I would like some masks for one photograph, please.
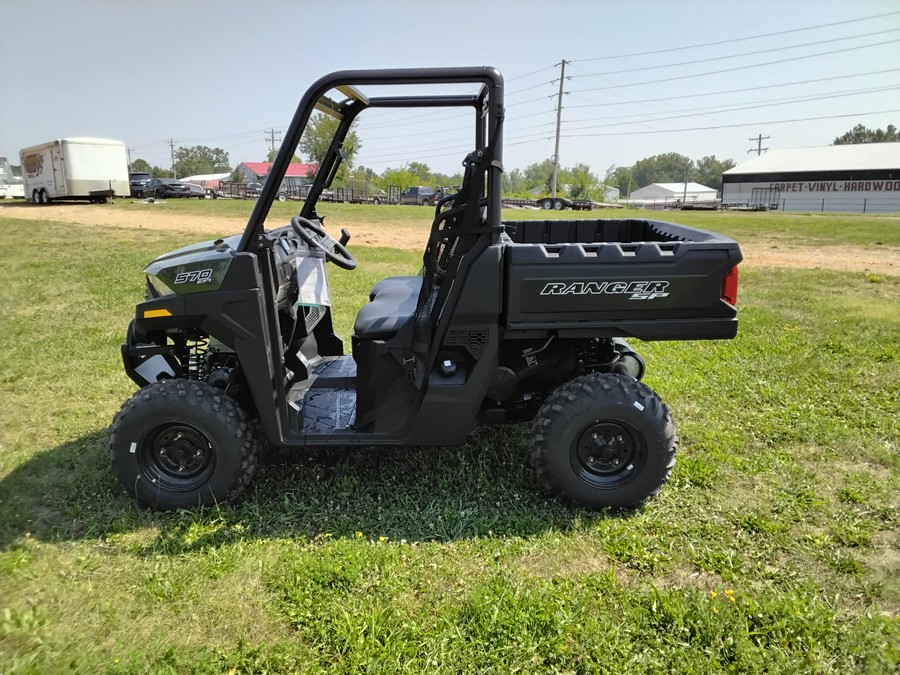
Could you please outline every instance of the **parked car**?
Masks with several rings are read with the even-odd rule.
[[[130,192],[131,197],[142,198],[145,196],[145,191],[153,176],[148,172],[129,172]]]
[[[201,186],[194,183],[185,183],[191,193],[185,196],[191,198],[205,199],[209,191],[205,188]]]
[[[407,188],[400,193],[399,200],[400,204],[430,205],[434,203],[435,191],[433,187],[427,186],[413,186]]]
[[[188,185],[177,179],[167,178],[153,178],[148,184],[144,190],[145,196],[164,197],[188,197],[192,196]]]

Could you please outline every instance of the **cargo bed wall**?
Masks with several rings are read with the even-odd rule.
[[[719,235],[681,225],[644,220],[621,220],[518,221],[506,223],[505,272],[506,329],[514,334],[556,334],[574,337],[635,337],[646,340],[731,338],[737,333],[736,309],[722,298],[725,277],[742,260],[738,243]]]

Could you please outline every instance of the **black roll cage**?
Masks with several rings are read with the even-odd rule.
[[[317,219],[316,204],[323,190],[330,186],[343,159],[343,143],[356,117],[366,108],[413,108],[472,107],[475,112],[475,150],[488,151],[490,164],[487,172],[488,224],[495,237],[499,236],[501,212],[502,136],[504,112],[503,77],[497,68],[483,67],[356,70],[339,71],[322,77],[309,88],[300,101],[238,245],[238,252],[249,252],[259,248],[264,237],[264,224],[297,146],[314,110],[336,117],[340,122],[300,213],[302,217],[312,220]],[[366,96],[357,86],[456,84],[481,84],[476,95]],[[337,101],[325,95],[335,89],[347,98]]]

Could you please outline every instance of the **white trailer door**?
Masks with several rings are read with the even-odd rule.
[[[63,196],[67,194],[65,175],[65,167],[60,145],[52,148],[51,153],[55,190],[54,197],[59,196]]]

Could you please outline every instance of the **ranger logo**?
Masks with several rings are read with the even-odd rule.
[[[607,282],[585,281],[548,282],[539,294],[556,296],[571,295],[600,295],[604,294],[621,295],[628,295],[630,300],[649,300],[666,297],[670,294],[666,291],[669,281],[611,281]]]

